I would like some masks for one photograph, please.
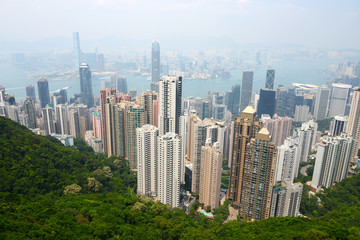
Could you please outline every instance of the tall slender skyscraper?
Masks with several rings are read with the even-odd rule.
[[[105,152],[105,154],[108,150],[108,142],[107,131],[108,133],[107,126],[106,107],[106,105],[108,97],[109,97],[116,94],[116,90],[114,88],[112,89],[100,89],[100,98],[101,118],[101,133],[103,145],[103,152]]]
[[[252,71],[243,71],[242,84],[240,106],[240,112],[242,112],[246,107],[250,105],[251,101],[252,91],[253,82],[253,78],[254,72]]]
[[[79,33],[77,32],[73,32],[73,59],[75,68],[78,69],[80,66],[82,60],[81,57],[81,53],[79,37]]]
[[[360,144],[360,92],[360,88],[358,87],[356,88],[355,88],[353,93],[352,100],[349,117],[346,129],[346,133],[354,138],[354,142],[351,156],[351,160],[355,163],[356,163],[358,151]]]
[[[158,173],[159,169],[157,157],[157,144],[158,130],[155,126],[149,125],[145,125],[142,127],[136,129],[137,139],[137,194],[139,195],[156,196],[158,187]]]
[[[34,129],[38,126],[37,125],[35,111],[34,101],[29,97],[24,101],[24,112],[26,113],[28,121],[28,127]]]
[[[152,76],[151,80],[153,81],[151,82],[159,82],[160,78],[160,46],[158,41],[154,41],[152,44],[151,59],[151,67],[152,71],[151,72]]]
[[[314,109],[314,116],[315,120],[321,120],[325,119],[327,113],[329,98],[330,92],[329,88],[325,87],[319,87],[319,88],[316,95]]]
[[[275,74],[275,70],[270,68],[267,71],[266,76],[266,80],[265,87],[266,89],[270,89],[273,90],[274,86]]]
[[[181,113],[182,89],[182,77],[170,76],[165,76],[160,80],[159,85],[159,115],[158,119],[159,134],[163,135],[168,132],[179,133],[179,120]]]
[[[350,91],[352,86],[347,84],[335,83],[333,83],[332,86],[331,91],[331,95],[329,104],[329,108],[328,117],[333,117],[337,115],[347,115],[346,110],[350,94]]]
[[[85,104],[88,108],[93,107],[94,103],[94,99],[92,91],[92,84],[91,73],[89,65],[86,63],[82,63],[79,69],[80,77],[81,97],[81,103]]]
[[[158,94],[154,91],[144,91],[140,97],[139,96],[140,104],[140,105],[144,107],[146,114],[146,124],[154,125],[153,119],[154,121],[153,112],[153,102],[158,99]]]
[[[278,186],[274,187],[273,192],[273,196],[271,206],[271,210],[270,217],[298,217],[301,199],[303,187],[302,183],[292,183],[292,181],[282,181]]]
[[[34,85],[29,84],[26,88],[26,92],[27,96],[28,97],[36,103],[35,90]]]
[[[180,171],[181,163],[180,165],[181,157],[181,141],[180,136],[174,133],[169,132],[164,135],[158,137],[157,149],[158,159],[158,198],[162,203],[166,204],[170,204],[171,207],[178,207],[180,202],[180,177],[181,169]]]
[[[200,184],[199,201],[206,206],[211,206],[212,209],[219,207],[220,195],[221,180],[222,166],[223,154],[220,152],[219,147],[220,144],[217,142],[212,145],[211,139],[207,139],[205,146],[202,147],[201,154],[201,163],[202,161],[201,169]]]
[[[40,103],[41,108],[45,108],[48,103],[50,102],[50,98],[48,82],[45,78],[41,77],[38,81],[38,91]]]

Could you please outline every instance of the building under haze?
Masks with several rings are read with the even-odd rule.
[[[37,83],[38,85],[38,92],[40,103],[41,108],[45,108],[48,103],[50,103],[50,97],[48,81],[44,78],[43,77],[39,79]]]
[[[29,84],[26,88],[26,96],[28,97],[36,103],[35,89],[34,85]]]
[[[160,46],[158,41],[154,41],[152,44],[151,59],[151,78],[152,82],[159,82],[160,80]]]
[[[346,115],[347,106],[349,99],[350,95],[350,91],[352,87],[351,85],[338,83],[333,83],[332,85],[330,98],[329,107],[328,117],[333,117],[337,115]]]
[[[88,108],[93,107],[94,103],[94,97],[92,91],[92,84],[91,73],[89,65],[86,63],[82,63],[79,69],[80,75],[81,98],[81,103],[85,104]]]
[[[242,112],[245,108],[251,104],[251,100],[253,83],[253,78],[254,72],[252,71],[243,71],[241,95],[240,98],[240,112]]]
[[[353,137],[353,142],[354,140],[353,147],[351,157],[352,161],[355,163],[357,158],[359,146],[360,146],[360,87],[358,87],[354,89],[350,111],[348,122],[346,128],[346,132],[348,135]]]
[[[78,32],[73,32],[73,62],[76,69],[78,69],[79,68],[82,61],[82,55],[80,47],[79,34]]]
[[[266,76],[265,89],[271,89],[271,91],[274,87],[275,75],[275,70],[270,68],[267,71]]]
[[[268,89],[261,89],[260,92],[260,96],[257,108],[258,116],[260,117],[264,114],[268,114],[272,118],[275,113],[276,101],[275,97],[276,93],[274,90]]]

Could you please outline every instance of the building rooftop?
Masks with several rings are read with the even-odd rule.
[[[248,106],[241,112],[246,113],[252,114],[256,113],[255,109],[251,106],[250,105]]]

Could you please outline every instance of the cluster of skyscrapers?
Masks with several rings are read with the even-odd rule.
[[[78,32],[74,34],[74,65],[79,71],[81,92],[68,100],[66,89],[61,89],[50,95],[49,83],[44,77],[37,81],[38,98],[36,98],[34,85],[26,86],[27,99],[17,105],[14,97],[6,93],[4,88],[0,88],[0,115],[8,117],[26,126],[38,134],[55,136],[66,145],[73,145],[73,137],[81,137],[97,152],[103,152],[110,156],[118,156],[128,161],[130,168],[137,171],[137,194],[149,196],[173,207],[183,206],[180,200],[186,191],[198,193],[200,202],[214,209],[220,206],[221,178],[223,171],[223,159],[227,159],[230,170],[230,180],[226,195],[239,210],[240,216],[258,220],[270,217],[287,216],[298,216],[303,187],[301,183],[293,183],[298,175],[300,163],[309,161],[309,155],[316,153],[316,159],[312,180],[309,184],[314,191],[329,187],[347,177],[351,168],[357,161],[360,133],[360,90],[344,83],[333,83],[328,86],[317,86],[305,84],[294,84],[287,90],[282,85],[274,90],[275,70],[271,68],[266,71],[265,87],[255,94],[253,88],[254,71],[243,70],[242,84],[236,84],[228,92],[208,91],[205,99],[198,97],[182,97],[183,80],[181,76],[161,76],[160,65],[160,46],[157,41],[153,41],[151,55],[151,89],[138,94],[136,89],[128,90],[126,78],[114,74],[111,79],[102,81],[99,100],[93,95],[91,71],[91,64],[83,62],[85,55],[81,52]],[[317,120],[333,117],[328,135],[319,134]],[[294,129],[293,121],[302,123]]]

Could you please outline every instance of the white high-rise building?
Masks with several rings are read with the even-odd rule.
[[[168,132],[179,133],[179,119],[181,114],[181,110],[182,84],[182,77],[170,76],[164,76],[159,82],[159,110],[158,117],[159,135],[163,135]]]
[[[308,156],[315,147],[317,130],[318,125],[317,124],[313,119],[309,121],[302,124],[301,128],[297,129],[298,142],[300,153],[299,151],[300,157],[300,162],[307,162],[308,158]]]
[[[294,179],[297,174],[300,162],[299,161],[299,147],[294,138],[287,138],[284,142],[284,144],[278,147],[277,161],[276,168],[276,173],[275,180],[276,182],[280,182],[286,180],[290,180],[288,181],[293,182]]]
[[[332,86],[331,91],[331,95],[329,104],[329,108],[328,117],[333,117],[337,115],[346,115],[346,108],[350,94],[350,91],[352,87],[351,85],[338,83],[333,83]]]
[[[317,91],[315,102],[314,111],[314,116],[315,120],[321,120],[325,119],[327,112],[329,99],[330,91],[326,86],[322,86],[324,87],[320,87]]]
[[[281,185],[274,187],[273,191],[273,195],[271,205],[270,217],[298,217],[301,199],[303,187],[302,183],[293,183],[290,181],[281,181]]]
[[[346,129],[346,133],[351,136],[352,136],[354,140],[354,144],[351,156],[353,162],[356,162],[357,158],[358,151],[360,144],[360,92],[360,88],[355,88],[353,93],[351,106],[350,109],[349,117]]]
[[[69,134],[68,121],[68,117],[67,106],[61,104],[56,106],[56,112],[57,128],[57,132],[58,134],[65,135]]]
[[[137,194],[155,197],[157,195],[158,183],[158,173],[159,169],[157,155],[157,144],[158,130],[155,126],[149,125],[145,125],[140,128],[136,128],[137,142]]]
[[[181,169],[181,183],[184,183],[185,181],[185,159],[187,148],[187,140],[188,122],[188,115],[183,115],[180,117],[179,128],[179,135],[181,136],[182,142],[182,148]]]
[[[334,183],[338,183],[347,176],[349,165],[351,158],[351,153],[353,142],[353,138],[345,134],[341,134],[343,135],[335,137],[326,136],[318,146],[317,151],[317,155],[314,169],[313,174],[311,186],[316,189],[319,187],[323,187],[326,188],[331,187]]]
[[[348,117],[346,116],[339,115],[335,116],[333,120],[332,120],[330,124],[330,128],[329,135],[332,136],[337,136],[341,135],[342,132],[345,132],[347,123],[348,121]]]
[[[304,122],[308,120],[309,116],[309,106],[305,105],[297,105],[295,111],[294,121],[297,122]]]
[[[161,202],[165,204],[169,204],[172,208],[179,207],[180,199],[180,177],[181,169],[180,171],[181,161],[181,140],[180,136],[174,133],[169,132],[164,135],[158,137],[157,146],[158,162],[158,192],[157,197]]]

